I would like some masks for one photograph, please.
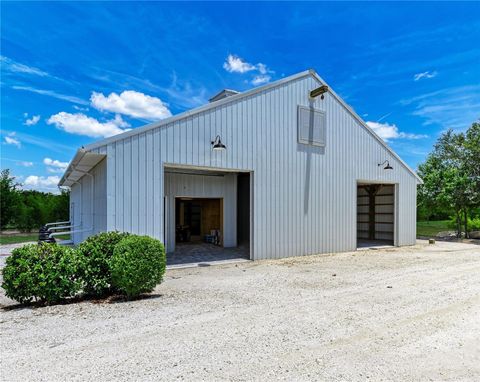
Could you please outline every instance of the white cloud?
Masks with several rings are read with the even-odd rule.
[[[57,160],[53,160],[50,158],[44,158],[43,162],[47,167],[47,172],[52,173],[61,173],[65,172],[65,171],[68,166],[68,162],[62,162]]]
[[[73,105],[73,107],[75,110],[82,111],[89,111],[89,108],[87,107],[80,107],[76,105]]]
[[[260,74],[265,74],[271,71],[266,67],[266,65],[262,63],[258,63],[256,67]]]
[[[57,174],[63,174],[65,171],[61,169],[58,168],[48,167],[46,169],[48,173]]]
[[[418,134],[414,134],[402,132],[399,131],[398,127],[394,124],[391,125],[387,123],[382,123],[369,121],[365,123],[381,138],[387,142],[392,139],[417,139],[426,138],[428,135]]]
[[[93,92],[92,93],[90,100],[93,107],[101,111],[105,111],[117,113],[130,116],[136,118],[151,120],[160,120],[171,116],[172,115],[166,104],[162,102],[159,98],[150,96],[143,93],[131,90],[127,90],[119,94],[113,92],[106,96],[101,93]]]
[[[46,171],[53,173],[60,172],[64,172],[68,166],[68,162],[62,162],[58,160],[54,160],[50,158],[46,157],[48,158],[44,158],[43,163],[48,166]]]
[[[49,74],[37,68],[23,64],[17,62],[9,58],[4,56],[0,56],[0,61],[2,64],[3,69],[10,72],[27,74],[32,75],[36,75],[42,77],[50,76]]]
[[[229,54],[226,60],[223,65],[223,68],[227,71],[233,73],[233,72],[238,73],[245,73],[257,69],[257,67],[247,62],[241,58],[235,55]]]
[[[465,86],[444,88],[436,91],[415,96],[408,99],[404,99],[399,102],[401,105],[412,109],[411,114],[420,117],[424,120],[423,125],[436,125],[443,130],[450,129],[466,130],[472,123],[480,118],[480,84]]]
[[[20,166],[27,167],[31,167],[33,166],[33,162],[25,161],[17,161],[16,164]]]
[[[271,76],[269,75],[258,75],[254,77],[251,82],[254,85],[260,85],[268,82],[271,80]]]
[[[23,188],[28,189],[33,189],[37,190],[50,192],[54,192],[58,191],[57,186],[60,180],[60,176],[48,176],[46,177],[34,175],[29,175],[23,183]]]
[[[431,72],[429,71],[425,71],[427,72],[418,73],[414,75],[414,81],[417,81],[423,78],[428,79],[436,77],[437,73],[438,74],[436,71]]]
[[[28,115],[26,112],[24,115],[26,119],[23,125],[32,126],[36,124],[40,121],[40,115],[35,115],[30,118],[26,118],[28,117]]]
[[[120,115],[116,115],[114,119],[105,122],[101,122],[94,118],[89,117],[82,113],[73,114],[65,112],[60,112],[50,117],[47,121],[48,124],[53,124],[58,128],[72,134],[83,135],[96,138],[99,137],[109,137],[127,131],[130,125],[122,119]]]
[[[21,142],[16,138],[15,137],[16,133],[15,132],[11,132],[6,136],[4,138],[4,142],[7,144],[17,146],[19,149],[21,146]]]
[[[164,91],[168,96],[170,102],[183,108],[193,108],[204,104],[208,102],[207,91],[203,86],[196,84],[192,84],[191,82],[179,79],[177,77],[176,73],[172,73],[172,81],[169,87],[162,88],[158,91]]]
[[[82,105],[88,105],[88,102],[79,98],[74,96],[66,95],[49,90],[39,89],[27,86],[19,86],[15,85],[11,87],[13,88],[11,89],[27,91],[38,94],[44,95],[74,103]]]
[[[74,154],[74,147],[58,142],[58,140],[40,138],[39,136],[35,136],[23,133],[17,133],[5,130],[0,130],[0,135],[10,135],[13,133],[20,140],[22,144],[25,143],[33,145],[63,154],[70,153]]]
[[[253,78],[250,82],[254,85],[258,85],[266,83],[271,80],[271,74],[275,72],[271,70],[263,63],[258,63],[255,65],[248,62],[236,55],[229,54],[226,59],[222,67],[227,71],[231,73],[244,73],[254,71],[258,73]]]

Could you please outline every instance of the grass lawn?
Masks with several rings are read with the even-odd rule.
[[[442,220],[440,221],[418,221],[417,224],[417,236],[434,236],[439,232],[452,230],[452,229],[448,227],[448,224],[449,220]]]
[[[38,233],[30,233],[28,234],[14,234],[16,235],[9,234],[5,235],[5,234],[0,235],[0,243],[1,245],[8,244],[23,243],[21,242],[37,241],[38,239]]]
[[[34,241],[35,243],[38,239],[38,233],[23,233],[21,234],[1,234],[0,237],[0,245],[13,244]],[[66,235],[62,236],[56,237],[57,240],[65,240],[69,239],[69,235]]]

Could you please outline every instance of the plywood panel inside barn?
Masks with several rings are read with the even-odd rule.
[[[202,235],[210,235],[212,230],[218,230],[222,231],[221,218],[221,199],[202,199],[201,202],[201,227]]]

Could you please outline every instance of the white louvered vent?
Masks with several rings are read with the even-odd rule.
[[[299,143],[318,146],[325,146],[326,140],[326,123],[325,112],[317,109],[310,108],[303,106],[298,106],[298,139]]]

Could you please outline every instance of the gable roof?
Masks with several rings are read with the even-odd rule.
[[[225,104],[232,103],[240,99],[248,97],[269,89],[312,75],[313,70],[307,70],[296,74],[265,85],[250,89],[250,90],[229,96],[224,98],[178,114],[168,118],[127,131],[93,143],[84,147],[87,150],[92,150],[116,141],[160,127],[170,124],[173,122],[216,108]]]
[[[88,151],[93,150],[106,145],[110,143],[160,127],[170,124],[175,121],[181,120],[186,118],[229,103],[232,103],[240,99],[248,97],[269,89],[309,76],[312,76],[319,84],[328,86],[328,91],[362,127],[366,129],[372,136],[417,179],[419,183],[423,183],[422,179],[383,141],[343,99],[312,69],[304,71],[268,84],[254,88],[250,90],[236,94],[227,97],[201,106],[184,112],[174,116],[137,128],[125,132],[93,143],[84,147],[84,151]],[[64,179],[63,177],[59,185]]]

